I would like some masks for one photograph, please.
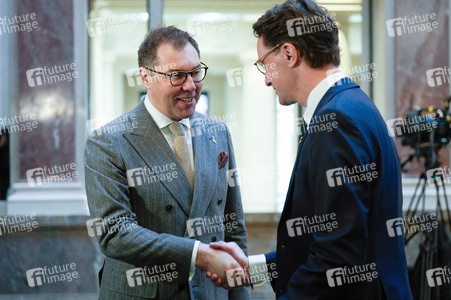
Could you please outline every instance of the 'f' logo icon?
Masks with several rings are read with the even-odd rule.
[[[443,285],[445,281],[445,277],[443,268],[437,268],[426,271],[426,273],[428,284],[431,287],[439,286]]]
[[[326,273],[328,284],[331,287],[340,286],[344,284],[345,280],[343,268],[334,268],[336,269],[331,269],[326,271]]]
[[[444,177],[444,173],[445,173],[443,168],[439,167],[439,168],[430,169],[426,171],[426,176],[428,183],[429,186],[435,186],[435,185],[439,186],[443,185]]]
[[[88,34],[91,38],[92,37],[103,35],[105,27],[104,20],[101,18],[95,18],[87,21]]]
[[[291,219],[286,222],[288,234],[291,237],[298,236],[302,235],[302,230],[304,227],[305,226],[302,218],[294,218],[296,219]]]
[[[403,135],[404,129],[404,120],[401,118],[396,118],[388,120],[387,119],[386,123],[389,134],[392,137],[399,137]]]
[[[44,281],[45,283],[44,270],[41,268],[34,268],[36,269],[31,269],[26,271],[26,275],[29,287],[33,287],[43,285]]]
[[[26,71],[26,73],[28,84],[31,87],[39,86],[43,85],[45,81],[44,78],[44,72],[43,68],[34,68],[36,69],[31,69]]]
[[[296,19],[291,19],[286,21],[286,23],[288,34],[291,37],[300,36],[305,33],[310,33],[308,32],[310,31],[306,30],[305,23],[303,18],[294,18]]]
[[[126,271],[126,275],[128,284],[130,287],[140,286],[144,284],[145,282],[145,278],[144,269],[142,268],[134,268],[136,269],[131,269]]]
[[[227,170],[227,173],[228,183],[230,187],[234,187],[239,185],[240,184],[238,178],[238,169],[229,169],[231,170]]]
[[[86,221],[87,228],[88,232],[88,235],[91,237],[99,236],[102,235],[105,230],[105,226],[102,218],[93,218],[95,219],[90,219]]]
[[[395,18],[386,21],[386,25],[388,33],[388,34],[390,37],[401,36],[405,30],[404,20],[401,18]]]
[[[26,174],[28,183],[30,187],[38,186],[42,185],[45,180],[45,176],[43,168],[37,168],[33,169],[27,170]]]
[[[132,87],[142,85],[142,81],[140,75],[139,68],[134,68],[136,69],[127,70],[126,73],[127,81],[129,86]]]
[[[449,82],[449,78],[447,79],[447,77],[445,73],[444,68],[434,68],[436,69],[431,69],[426,71],[427,81],[429,86],[431,87],[440,86],[444,84],[447,81]]]
[[[189,236],[192,237],[198,236],[202,235],[202,230],[204,226],[204,223],[202,218],[197,218],[193,219],[189,219],[187,222],[187,228]]]
[[[390,219],[386,221],[386,225],[388,233],[390,237],[401,236],[403,235],[405,231],[404,222],[403,218],[393,218],[395,219]]]
[[[231,269],[226,271],[226,273],[228,284],[231,287],[238,287],[243,285],[242,278],[244,278],[244,272],[241,268],[237,268],[235,269]]]
[[[240,86],[245,84],[247,82],[246,73],[244,69],[242,68],[236,68],[234,69],[228,70],[226,73],[228,83],[230,87]]]
[[[139,186],[143,184],[144,182],[144,172],[143,168],[137,168],[133,169],[127,170],[127,175],[128,183],[130,187]]]
[[[328,184],[331,187],[339,186],[343,184],[344,182],[344,175],[343,168],[334,168],[336,169],[331,169],[326,172],[326,173]]]

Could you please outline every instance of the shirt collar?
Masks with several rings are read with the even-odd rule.
[[[174,122],[174,121],[162,113],[156,108],[154,107],[148,98],[147,94],[144,101],[144,103],[146,108],[149,113],[152,117],[156,123],[160,130]],[[179,122],[183,124],[189,128],[191,128],[189,118],[186,118],[179,121]]]
[[[345,75],[340,71],[328,76],[319,83],[311,92],[308,97],[307,102],[307,106],[303,116],[308,128],[310,122],[317,107],[319,103],[324,96],[327,92],[336,82],[345,77]]]

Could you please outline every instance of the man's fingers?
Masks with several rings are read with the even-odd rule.
[[[215,283],[215,284],[217,287],[221,287],[222,286],[222,282],[220,278],[218,278],[218,279]]]
[[[220,250],[224,250],[229,247],[228,246],[227,243],[226,243],[223,241],[217,241],[219,242],[214,242],[209,244],[210,247],[214,249]]]

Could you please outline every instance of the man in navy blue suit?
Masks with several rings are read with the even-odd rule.
[[[372,299],[404,300],[412,298],[408,280],[402,230],[398,230],[398,222],[402,216],[402,189],[399,163],[393,141],[390,137],[384,120],[370,98],[349,78],[338,69],[340,58],[338,43],[338,29],[333,19],[326,10],[310,0],[291,0],[270,9],[252,26],[257,37],[257,50],[259,58],[256,63],[257,68],[265,75],[265,84],[275,89],[282,105],[298,103],[304,107],[305,133],[300,139],[297,156],[278,229],[277,252],[246,257],[236,244],[222,242],[211,244],[214,248],[228,251],[248,272],[240,274],[231,269],[226,280],[208,272],[209,277],[219,285],[233,287],[245,284],[257,284],[269,278],[278,299],[347,299],[367,300]]]

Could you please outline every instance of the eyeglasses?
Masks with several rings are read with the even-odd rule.
[[[159,72],[147,67],[143,67],[150,71],[155,73],[169,77],[170,82],[172,86],[180,86],[184,84],[187,78],[188,74],[191,75],[192,78],[195,83],[199,83],[199,82],[203,81],[206,76],[208,68],[205,64],[201,62],[202,67],[198,67],[190,71],[174,71],[167,73],[165,73]]]
[[[257,68],[262,74],[266,74],[266,69],[265,65],[263,61],[273,52],[279,47],[283,44],[279,44],[277,45],[266,53],[263,57],[259,58],[254,64]]]

